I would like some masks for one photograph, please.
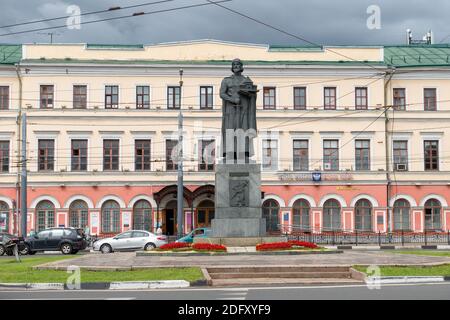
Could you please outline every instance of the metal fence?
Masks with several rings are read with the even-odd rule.
[[[440,244],[450,245],[450,232],[426,231],[420,233],[407,231],[397,231],[388,233],[356,231],[351,232],[339,231],[328,231],[317,233],[301,231],[284,232],[281,230],[269,232],[270,235],[287,236],[288,240],[309,241],[317,244],[340,245],[396,245],[419,244],[423,245]],[[286,230],[285,225],[282,229]]]

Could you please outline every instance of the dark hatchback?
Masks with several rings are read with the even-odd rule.
[[[60,251],[64,254],[75,254],[79,252],[77,251],[84,250],[87,246],[86,238],[82,229],[68,228],[52,228],[41,231],[38,233],[25,239],[25,244],[28,254],[34,254],[41,251]]]

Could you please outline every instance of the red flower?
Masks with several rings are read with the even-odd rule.
[[[225,251],[228,249],[224,246],[222,245],[203,243],[196,243],[192,245],[192,247],[194,250],[205,251]]]
[[[300,241],[293,240],[288,242],[293,246],[298,246],[308,248],[314,249],[319,248],[316,244],[310,242]]]
[[[187,248],[191,246],[189,243],[177,242],[172,242],[174,243],[169,243],[161,246],[159,249],[162,250],[169,250],[176,249]]]
[[[291,249],[294,247],[302,247],[306,248],[315,249],[319,248],[316,244],[308,242],[296,241],[288,241],[288,242],[266,243],[257,245],[256,248],[257,251],[278,250],[286,250]]]

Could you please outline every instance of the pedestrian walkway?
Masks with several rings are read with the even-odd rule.
[[[239,253],[252,252],[256,252],[256,248],[255,246],[251,246],[249,247],[227,247],[227,252],[230,253]]]

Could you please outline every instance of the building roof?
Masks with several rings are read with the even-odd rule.
[[[0,64],[12,65],[16,63],[21,62],[20,61],[22,57],[22,45],[10,44],[0,44]]]
[[[388,65],[394,66],[398,68],[405,67],[427,67],[450,66],[450,44],[437,44],[433,45],[407,45],[385,46],[384,51],[385,63]]]

